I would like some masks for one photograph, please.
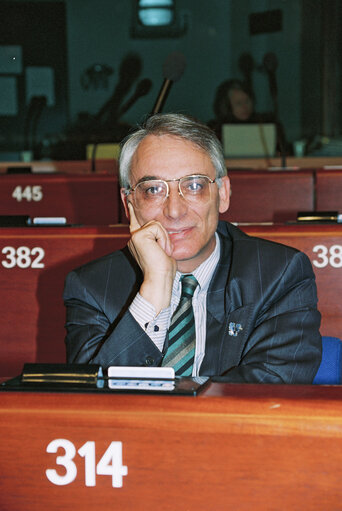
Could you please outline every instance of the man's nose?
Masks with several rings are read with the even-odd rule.
[[[183,196],[179,193],[178,183],[169,183],[169,196],[165,201],[164,210],[164,214],[169,217],[174,218],[178,218],[182,216],[186,213],[187,209],[187,204]]]

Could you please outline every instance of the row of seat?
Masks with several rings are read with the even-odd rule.
[[[90,159],[86,160],[39,160],[28,162],[15,161],[7,162],[0,162],[0,174],[15,173],[57,173],[80,174],[84,175],[96,172],[117,173],[118,169],[118,161],[114,158],[96,158],[96,162]]]
[[[68,224],[95,225],[107,225],[127,222],[121,203],[117,173],[97,173],[95,174],[5,174],[0,176],[0,215],[21,215],[51,217],[65,217]],[[279,171],[281,172],[232,170],[230,174],[232,192],[230,208],[221,218],[234,222],[269,222],[282,223],[296,220],[298,211],[320,211],[333,210],[342,211],[342,170],[329,171],[325,170]]]
[[[125,245],[129,236],[127,227],[120,225],[113,228],[105,227],[2,229],[0,233],[1,270],[0,275],[1,292],[0,300],[3,316],[0,322],[3,334],[0,341],[0,375],[11,376],[19,373],[24,362],[65,362],[64,333],[64,308],[61,300],[65,274],[74,267]],[[83,173],[80,166],[79,174],[5,174],[0,176],[0,215],[27,215],[31,217],[66,217],[68,224],[88,226],[92,225],[103,226],[126,223],[121,203],[116,168],[110,173]],[[328,210],[342,210],[342,171],[336,170],[282,171],[281,172],[230,170],[232,186],[231,208],[222,218],[239,223],[282,223],[295,221],[299,211]],[[311,260],[316,274],[320,310],[322,314],[322,335],[340,336],[342,331],[342,309],[338,301],[341,291],[342,246],[340,225],[312,226],[287,225],[263,226],[245,226],[247,233],[294,246],[307,253]],[[316,384],[326,377],[318,374]]]
[[[62,297],[63,287],[66,274],[79,265],[123,247],[129,239],[129,230],[126,225],[108,227],[48,227],[0,228],[0,308],[2,312],[0,319],[0,376],[13,376],[20,373],[25,362],[65,362],[64,331],[65,312]],[[322,316],[322,335],[341,337],[342,328],[342,304],[340,298],[342,294],[342,225],[311,225],[300,226],[282,225],[280,226],[244,226],[244,231],[251,235],[268,239],[293,246],[305,252],[311,260],[316,276],[318,290],[319,306]]]

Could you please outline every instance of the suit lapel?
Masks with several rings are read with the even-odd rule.
[[[219,263],[214,275],[207,294],[207,323],[205,355],[200,370],[200,375],[219,375],[238,364],[241,358],[241,354],[249,331],[249,323],[252,304],[242,306],[234,300],[234,292],[230,292],[231,288],[230,283],[231,256],[232,254],[232,240],[224,236],[220,236],[221,248],[221,254]]]
[[[209,375],[218,375],[220,363],[218,355],[220,352],[225,326],[226,311],[230,309],[230,299],[227,291],[227,283],[231,262],[231,249],[232,243],[230,239],[220,235],[220,249],[221,253],[219,262],[212,279],[207,295],[207,312],[206,335],[206,340],[205,355],[200,370],[200,374]]]

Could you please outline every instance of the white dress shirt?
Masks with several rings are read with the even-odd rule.
[[[215,233],[216,241],[215,248],[211,255],[196,269],[192,273],[197,280],[199,284],[196,289],[192,301],[194,314],[196,335],[196,345],[194,363],[192,376],[197,376],[205,354],[206,330],[206,300],[208,288],[214,272],[220,257],[220,243],[218,235]],[[166,335],[168,330],[171,318],[180,300],[181,294],[181,284],[180,279],[183,274],[177,271],[173,284],[171,300],[170,306],[162,310],[157,315],[154,307],[138,293],[129,308],[132,315],[159,349],[162,352]]]

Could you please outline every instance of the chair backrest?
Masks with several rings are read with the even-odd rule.
[[[341,384],[342,376],[342,342],[339,338],[331,337],[322,337],[322,360],[319,368],[313,381],[313,384],[324,384],[328,385]]]

